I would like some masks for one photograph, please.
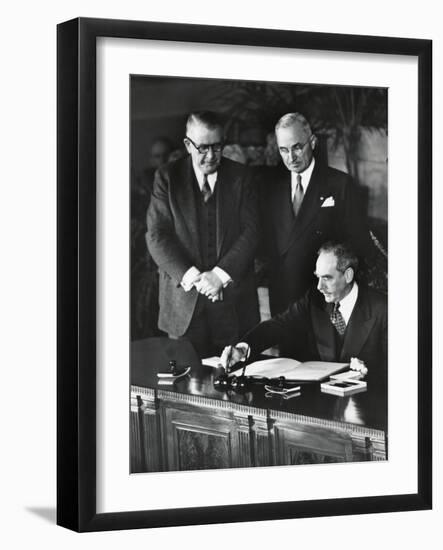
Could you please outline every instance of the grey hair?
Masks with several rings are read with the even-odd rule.
[[[292,126],[298,123],[302,126],[303,130],[307,132],[310,135],[312,135],[311,127],[305,116],[298,112],[294,113],[288,113],[282,116],[277,122],[275,126],[275,131],[281,128],[287,128]]]
[[[355,275],[358,269],[359,262],[358,258],[352,249],[348,244],[339,242],[328,241],[321,246],[317,254],[319,255],[322,253],[332,253],[337,259],[337,270],[343,273],[349,268],[353,269]]]

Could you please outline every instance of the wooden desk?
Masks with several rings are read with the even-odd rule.
[[[386,434],[386,396],[368,381],[368,391],[348,397],[339,397],[321,393],[319,384],[302,384],[301,396],[286,400],[279,398],[265,398],[262,385],[254,385],[244,393],[218,391],[213,387],[214,369],[202,365],[189,348],[177,348],[177,342],[158,338],[134,342],[131,347],[131,472],[184,470],[378,460],[387,459]],[[158,385],[157,372],[168,368],[168,360],[175,358],[179,364],[190,364],[192,373],[171,386]]]

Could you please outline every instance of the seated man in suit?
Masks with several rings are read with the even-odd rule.
[[[187,337],[201,357],[220,353],[225,345],[237,341],[240,335],[254,326],[259,320],[258,304],[253,267],[253,263],[258,240],[258,218],[257,201],[249,170],[246,166],[222,157],[223,141],[223,127],[217,115],[210,111],[189,114],[184,141],[189,157],[162,166],[156,173],[153,192],[147,216],[147,246],[160,271],[159,305],[160,309],[158,327],[173,338]]]
[[[243,341],[234,347],[229,346],[223,351],[221,363],[225,368],[248,358],[250,354],[255,355],[273,345],[290,340],[294,343],[294,357],[300,361],[313,360],[348,362],[354,357],[363,362],[368,370],[368,376],[382,383],[386,376],[387,348],[387,306],[385,296],[376,291],[357,284],[355,277],[358,265],[357,257],[345,244],[329,242],[320,247],[316,264],[315,275],[318,280],[317,289],[312,289],[302,298],[295,302],[284,312],[258,325],[244,336]]]
[[[288,113],[281,117],[275,128],[276,141],[282,161],[280,166],[267,172],[265,179],[262,183],[262,214],[265,238],[265,254],[268,260],[270,305],[272,315],[282,312],[294,301],[301,297],[314,282],[313,275],[317,249],[327,240],[350,241],[358,254],[366,254],[370,245],[365,214],[354,183],[348,174],[330,167],[314,155],[318,148],[318,140],[305,117],[300,113]]]

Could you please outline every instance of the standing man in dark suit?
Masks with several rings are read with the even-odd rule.
[[[156,174],[153,193],[147,217],[147,246],[160,271],[159,328],[174,338],[184,337],[190,340],[201,357],[219,353],[225,345],[236,341],[241,334],[259,321],[258,307],[253,268],[253,262],[258,240],[258,217],[256,196],[250,180],[250,173],[247,167],[222,157],[223,141],[223,127],[217,115],[210,111],[189,114],[184,141],[189,157],[161,167]]]
[[[346,240],[352,243],[358,253],[367,236],[362,209],[356,195],[355,187],[350,177],[345,173],[321,164],[314,156],[318,141],[305,117],[299,113],[290,113],[283,116],[277,123],[275,129],[277,144],[284,166],[278,168],[268,180],[263,190],[263,216],[265,228],[265,244],[270,270],[270,299],[271,313],[276,314],[286,309],[288,305],[302,296],[313,282],[313,274],[317,250],[322,243],[328,240]]]
[[[284,312],[260,324],[244,336],[243,341],[234,348],[228,347],[224,350],[221,363],[225,366],[230,366],[273,345],[290,340],[294,343],[294,357],[300,361],[313,360],[348,362],[354,357],[363,362],[368,370],[368,377],[381,385],[386,377],[387,355],[387,310],[386,297],[377,291],[357,284],[355,277],[358,265],[358,258],[347,246],[339,243],[325,243],[318,252],[315,273],[318,280],[317,289],[308,291],[305,296],[295,302]]]

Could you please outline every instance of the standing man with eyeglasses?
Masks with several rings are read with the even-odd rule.
[[[247,167],[222,157],[223,141],[223,126],[218,116],[212,112],[206,111],[189,114],[184,141],[189,157],[161,167],[156,173],[153,193],[147,217],[147,246],[160,271],[159,328],[173,338],[187,337],[201,357],[220,353],[224,346],[235,341],[246,330],[250,329],[259,321],[258,304],[254,278],[253,263],[258,240],[258,216],[256,195],[251,183],[250,172]]]
[[[302,296],[314,281],[316,253],[321,244],[328,240],[345,240],[350,242],[359,253],[361,244],[368,241],[361,205],[357,199],[356,190],[350,176],[345,173],[322,164],[314,155],[319,142],[305,117],[299,113],[288,113],[281,117],[275,128],[277,144],[283,163],[269,179],[263,189],[263,222],[265,227],[266,247],[270,270],[270,301],[272,315],[282,312],[293,302]]]

